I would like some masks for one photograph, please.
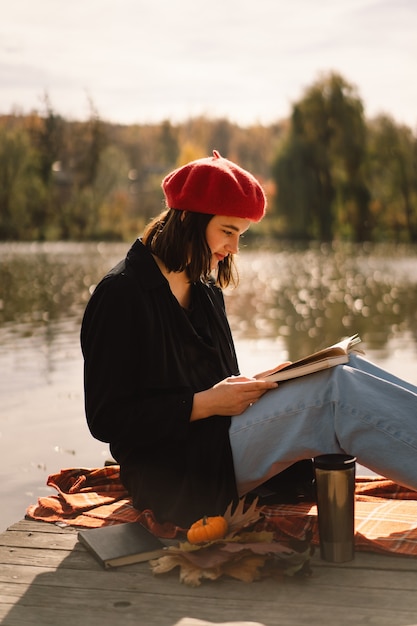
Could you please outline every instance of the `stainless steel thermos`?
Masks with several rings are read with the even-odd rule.
[[[337,563],[353,560],[354,556],[354,509],[355,487],[355,466],[356,458],[348,455],[340,454],[330,454],[314,457],[314,464],[317,498],[321,559]]]

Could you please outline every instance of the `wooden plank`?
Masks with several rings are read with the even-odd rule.
[[[133,589],[158,592],[161,584],[170,584],[174,590],[179,584],[178,593],[184,593],[187,587],[178,583],[178,575],[177,571],[165,576],[153,576],[150,567],[147,563],[123,567],[113,571],[103,569],[89,554],[85,553],[85,561],[80,569],[74,566],[74,560],[78,565],[81,561],[78,554],[68,554],[58,569],[50,566],[46,567],[42,560],[37,560],[36,555],[32,557],[33,563],[16,563],[16,559],[9,563],[3,563],[0,572],[0,582],[18,584],[41,584],[44,580],[40,574],[54,572],[57,576],[48,579],[48,584],[64,584],[69,587],[88,586],[94,572],[93,580],[99,589],[111,589],[113,585],[122,585]],[[312,576],[306,580],[294,578],[285,579],[287,584],[316,586],[351,587],[383,588],[403,590],[415,590],[417,578],[414,571],[406,571],[396,572],[363,568],[359,570],[348,568],[333,570],[326,568],[313,568]],[[209,587],[207,582],[197,589],[205,589]],[[240,582],[236,588],[240,590]],[[268,581],[261,583],[267,585]]]
[[[33,565],[56,568],[60,567],[63,561],[71,554],[73,558],[67,563],[66,567],[71,567],[75,569],[83,569],[90,570],[94,568],[88,559],[87,561],[83,552],[79,550],[68,551],[52,549],[35,549],[30,547],[26,548],[22,547],[19,548],[0,546],[0,564]],[[97,562],[97,569],[101,566]]]
[[[0,547],[15,548],[50,549],[59,549],[64,550],[83,549],[77,542],[77,534],[72,532],[70,533],[44,533],[25,530],[25,531],[16,530],[7,532],[6,538],[0,534]]]
[[[301,603],[312,602],[317,605],[327,606],[334,604],[361,607],[375,607],[375,598],[378,598],[378,608],[388,608],[394,605],[400,610],[404,609],[417,611],[417,594],[410,577],[408,587],[401,589],[399,584],[396,589],[389,588],[387,579],[369,588],[366,584],[366,578],[362,578],[362,585],[345,581],[345,584],[332,584],[328,581],[312,580],[306,581],[292,580],[278,581],[268,580],[250,584],[227,579],[213,583],[207,582],[196,589],[182,585],[173,576],[153,578],[153,584],[146,584],[131,580],[125,585],[118,577],[109,578],[109,573],[92,581],[91,577],[81,577],[82,585],[75,573],[72,578],[60,576],[55,570],[41,574],[30,584],[16,584],[12,581],[1,585],[0,601],[11,604],[10,600],[29,595],[34,598],[50,594],[53,587],[53,597],[60,600],[60,609],[76,602],[78,607],[112,603],[115,598],[124,601],[140,594],[160,601],[160,597],[188,597],[205,599],[214,598],[219,600],[255,602],[260,592],[265,602],[275,602],[279,600],[295,606],[300,602],[300,593],[302,597]]]
[[[148,563],[142,563],[110,571],[104,570],[78,542],[76,530],[35,522],[25,521],[15,525],[0,537],[0,617],[3,626],[57,625],[64,622],[68,626],[108,626],[121,623],[125,626],[172,626],[182,617],[193,617],[219,623],[226,621],[255,621],[269,626],[303,624],[323,626],[326,614],[331,617],[330,623],[345,626],[364,623],[385,626],[410,626],[417,623],[416,565],[417,559],[390,557],[358,552],[354,561],[341,565],[328,564],[315,556],[313,562],[313,574],[308,580],[291,578],[279,582],[268,579],[257,583],[247,584],[229,579],[204,584],[196,589],[179,584],[177,572],[164,576],[153,576]]]
[[[106,593],[97,591],[93,594],[88,590],[68,594],[63,587],[51,596],[47,586],[32,588],[4,614],[3,626],[39,626],[55,626],[61,623],[77,626],[104,626],[122,623],[126,626],[142,624],[149,626],[171,626],[182,617],[189,616],[216,622],[245,620],[258,621],[267,626],[305,624],[312,626],[322,626],[327,616],[331,616],[330,623],[342,626],[363,623],[391,626],[402,626],[416,623],[417,611],[395,602],[402,600],[397,596],[392,604],[385,601],[384,606],[379,605],[385,595],[383,590],[373,603],[368,599],[367,605],[363,604],[363,599],[353,596],[351,604],[348,608],[337,594],[312,594],[298,588],[295,599],[288,596],[288,588],[278,586],[273,597],[266,597],[264,583],[248,585],[238,583],[247,591],[251,586],[258,587],[255,598],[248,598],[247,593],[242,593],[242,597],[232,598],[227,594],[218,595],[216,583],[211,597],[197,596],[194,591],[189,589],[187,595],[165,594],[163,586],[158,596],[115,589],[111,597]],[[1,605],[1,610],[7,609],[6,605]]]
[[[167,576],[153,576],[149,564],[139,564],[120,568],[113,572],[102,569],[87,552],[82,567],[75,567],[73,563],[68,562],[70,555],[63,561],[58,569],[43,564],[51,560],[32,557],[32,563],[16,563],[15,559],[8,563],[3,563],[0,572],[0,583],[19,585],[42,584],[66,586],[69,590],[80,586],[94,588],[91,584],[92,573],[94,572],[94,583],[98,588],[111,590],[116,584],[141,591],[158,593],[162,583],[172,589],[173,593],[184,594],[188,588],[178,583],[178,573],[174,572]],[[313,566],[312,577],[304,581],[288,579],[284,584],[323,587],[340,587],[345,590],[349,587],[362,589],[366,588],[369,593],[372,589],[409,590],[414,592],[416,588],[416,575],[414,571],[403,571],[399,573],[391,570],[371,570],[367,568],[358,569],[346,568],[335,570],[328,568],[317,568]],[[196,590],[196,594],[203,593],[209,588],[207,583]],[[238,584],[237,590],[229,589],[228,593],[240,593],[241,584]],[[42,577],[41,574],[52,573],[56,573],[54,577]],[[77,566],[81,562],[77,557]],[[268,585],[265,580],[262,585]]]
[[[21,531],[17,530],[7,532],[5,536],[0,534],[0,547],[15,548],[23,548],[44,549],[46,548],[60,550],[66,550],[81,549],[81,546],[77,545],[77,535],[74,533],[53,533],[55,534],[26,531]]]
[[[9,527],[5,532],[0,535],[0,540],[5,535],[16,530],[19,531],[27,531],[44,533],[59,534],[67,533],[73,534],[77,534],[77,528],[61,524],[57,524],[27,519],[22,519]]]
[[[364,568],[371,569],[376,571],[380,570],[389,571],[404,571],[417,572],[417,557],[387,555],[365,552],[357,552],[354,559],[352,561],[340,564],[335,564],[321,560],[317,549],[312,559],[314,568],[326,568],[332,570],[337,570],[350,569],[359,570]]]
[[[176,576],[152,577],[149,573],[138,581],[135,575],[121,575],[117,572],[103,572],[97,577],[87,573],[80,577],[78,572],[53,570],[36,575],[34,582],[27,584],[16,584],[12,581],[1,585],[1,603],[11,604],[20,598],[25,604],[41,605],[42,601],[52,596],[60,611],[70,610],[74,603],[82,610],[107,606],[109,611],[126,602],[135,605],[137,597],[155,604],[166,603],[169,599],[192,598],[193,602],[199,599],[206,601],[256,603],[261,593],[263,605],[279,603],[294,607],[314,605],[323,607],[338,606],[360,609],[386,610],[393,606],[398,607],[398,611],[414,611],[417,617],[417,601],[414,582],[409,580],[408,588],[401,589],[401,580],[395,590],[389,587],[389,577],[375,584],[372,574],[368,572],[368,581],[373,580],[373,588],[368,587],[365,575],[360,581],[337,580],[337,584],[321,580],[319,576],[306,581],[288,580],[280,583],[270,580],[252,584],[246,584],[226,579],[215,583],[207,583],[195,589],[180,585]]]

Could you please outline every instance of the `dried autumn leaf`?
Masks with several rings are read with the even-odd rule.
[[[245,499],[243,498],[239,500],[239,501],[234,511],[232,513],[233,503],[229,504],[226,511],[223,516],[227,520],[229,532],[228,536],[235,533],[243,528],[256,523],[262,516],[261,512],[257,509],[258,497],[253,501],[249,507],[245,510]]]
[[[173,555],[164,556],[150,562],[154,574],[164,574],[169,572],[178,567],[180,570],[179,576],[180,582],[189,586],[195,587],[199,586],[204,579],[211,580],[215,580],[223,574],[221,567],[203,568],[190,562],[183,554],[179,553]]]
[[[194,552],[198,551],[202,549],[205,549],[214,543],[217,543],[217,541],[213,542],[207,542],[200,544],[192,544],[187,541],[183,541],[178,544],[178,547],[169,549],[177,549],[182,551],[183,552]]]
[[[201,570],[200,568],[194,567],[188,563],[182,563],[180,569],[180,582],[189,586],[196,587],[200,585],[203,580],[217,580],[222,574],[222,570]]]
[[[274,540],[274,533],[270,531],[245,531],[235,535],[227,537],[227,541],[243,543],[256,543],[254,542],[272,543]]]
[[[204,579],[215,580],[223,576],[230,576],[239,580],[250,582],[279,571],[286,575],[291,576],[304,570],[309,561],[309,551],[299,553],[279,544],[241,544],[229,542],[223,545],[212,546],[208,549],[195,552],[182,552],[178,549],[171,554],[150,562],[155,574],[164,574],[179,566],[180,571],[180,582],[190,586],[199,586]]]
[[[180,564],[180,560],[178,555],[170,555],[168,556],[164,556],[150,561],[151,566],[154,574],[163,574],[167,573],[176,568]]]
[[[165,574],[178,566],[180,570],[179,577],[181,583],[194,587],[199,586],[203,580],[216,580],[222,576],[229,576],[245,582],[250,582],[257,580],[261,577],[260,571],[266,560],[265,556],[254,555],[249,552],[239,555],[230,555],[215,566],[203,568],[189,561],[186,555],[180,554],[162,557],[156,561],[151,562],[154,574]]]
[[[222,569],[223,569],[223,574],[244,582],[253,582],[261,578],[261,570],[265,563],[266,557],[262,557],[253,555],[247,555],[238,561],[226,562]]]
[[[158,569],[158,573],[165,573],[157,566],[160,561],[165,563],[164,568],[169,566],[172,570],[179,562],[184,563],[189,563],[193,566],[205,570],[214,569],[219,567],[223,567],[225,563],[241,558],[245,555],[268,557],[274,557],[277,563],[281,562],[280,567],[289,570],[294,567],[298,568],[301,565],[308,559],[310,554],[309,549],[302,553],[296,551],[286,546],[276,542],[263,542],[243,543],[222,541],[194,551],[184,551],[179,547],[171,547],[167,550],[170,553],[153,562],[155,564],[154,571]]]

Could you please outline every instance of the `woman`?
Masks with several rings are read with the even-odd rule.
[[[93,436],[110,444],[111,453],[120,465],[121,477],[137,509],[152,509],[159,522],[168,521],[186,527],[202,515],[223,514],[228,504],[295,462],[323,453],[346,452],[357,456],[359,463],[417,490],[417,388],[395,378],[359,358],[351,357],[350,364],[279,385],[262,380],[262,374],[252,379],[240,375],[221,290],[233,280],[233,256],[237,253],[239,237],[265,214],[266,198],[260,185],[253,175],[214,152],[212,157],[196,160],[170,173],[161,183],[168,208],[145,229],[142,239],[136,241],[125,258],[98,285],[86,309],[80,336],[85,363],[85,395],[87,420]]]

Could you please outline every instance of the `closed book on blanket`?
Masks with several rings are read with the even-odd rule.
[[[163,542],[138,522],[129,522],[114,525],[82,530],[78,531],[78,539],[96,558],[105,568],[117,567],[145,561],[162,556],[168,548]]]

